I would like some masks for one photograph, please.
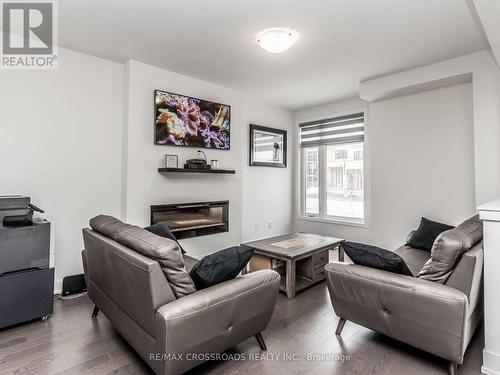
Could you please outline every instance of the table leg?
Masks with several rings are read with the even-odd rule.
[[[295,296],[296,292],[296,262],[293,260],[287,260],[286,263],[286,289],[287,297],[292,300]]]
[[[343,249],[340,245],[336,248],[338,248],[338,261],[340,262],[344,262],[344,253]]]

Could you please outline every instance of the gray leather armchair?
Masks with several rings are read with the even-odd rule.
[[[96,305],[93,317],[101,310],[120,333],[157,374],[166,375],[183,373],[206,360],[198,354],[220,353],[254,335],[262,349],[266,349],[261,333],[266,327],[272,315],[279,290],[280,277],[276,272],[268,270],[251,273],[180,298],[176,299],[158,263],[116,242],[89,229],[83,229],[85,248],[82,253],[85,274],[90,298]],[[194,262],[189,258],[185,260],[188,266]]]
[[[462,364],[465,351],[474,332],[482,317],[482,284],[483,250],[481,241],[462,256],[445,284],[438,283],[357,265],[337,262],[331,263],[326,266],[328,288],[332,304],[336,314],[340,319],[335,333],[339,336],[347,319],[450,361],[449,369],[451,374],[456,374],[457,364]],[[428,252],[404,246],[395,250],[406,262],[412,272],[415,276],[430,256]]]

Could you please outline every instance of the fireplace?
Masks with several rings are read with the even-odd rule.
[[[225,232],[229,231],[229,201],[217,201],[215,202],[183,203],[174,204],[156,205],[151,205],[151,225],[162,222],[164,222],[178,239],[183,239]]]

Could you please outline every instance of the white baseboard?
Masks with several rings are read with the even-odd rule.
[[[500,372],[494,371],[490,369],[487,368],[483,365],[481,368],[481,373],[485,375],[500,375]]]
[[[54,281],[54,294],[60,294],[62,291],[62,279],[59,279]]]
[[[481,368],[481,372],[484,374],[489,375],[500,375],[500,355],[496,353],[494,353],[485,349],[483,349],[483,364]]]

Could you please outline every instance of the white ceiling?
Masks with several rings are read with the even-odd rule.
[[[498,64],[500,68],[500,1],[496,0],[474,0],[474,8],[477,12],[481,25],[487,36],[489,43]]]
[[[277,105],[291,109],[297,109],[357,95],[359,82],[368,78],[404,70],[488,48],[487,43],[475,24],[465,0],[140,0],[65,0],[59,2],[60,16],[60,46],[119,61],[132,59],[212,82],[251,94]],[[269,27],[289,27],[300,33],[300,39],[290,50],[278,55],[266,53],[252,40],[258,32]]]

